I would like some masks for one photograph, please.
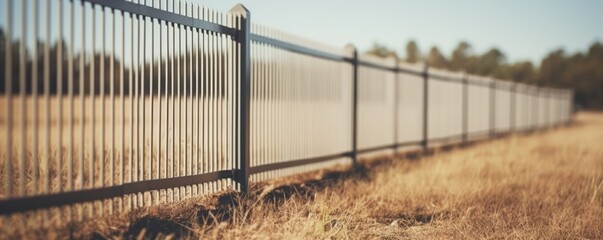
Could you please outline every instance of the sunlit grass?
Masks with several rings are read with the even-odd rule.
[[[246,239],[322,239],[326,238],[347,239],[399,238],[422,239],[508,238],[517,239],[563,239],[574,238],[603,239],[603,147],[603,113],[583,113],[578,115],[573,126],[527,135],[516,135],[447,152],[439,152],[417,160],[397,159],[379,165],[366,173],[315,183],[293,183],[287,193],[281,186],[269,193],[270,197],[254,195],[243,201],[235,194],[193,199],[178,203],[137,210],[130,214],[112,217],[78,225],[74,228],[76,236],[135,237],[165,238]],[[69,232],[58,228],[41,231],[61,235]]]
[[[221,238],[353,238],[357,239],[376,238],[515,238],[560,239],[575,238],[599,239],[603,237],[603,148],[599,147],[603,139],[603,114],[585,113],[577,117],[575,126],[527,136],[514,136],[468,148],[441,153],[416,161],[397,160],[392,164],[370,173],[370,180],[348,179],[310,195],[295,195],[281,204],[252,203],[251,214],[244,221],[240,220],[209,226],[193,225],[193,236]]]

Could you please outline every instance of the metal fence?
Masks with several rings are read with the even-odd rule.
[[[568,90],[542,88],[404,63],[395,58],[381,59],[358,54],[353,45],[342,48],[331,47],[251,23],[250,13],[239,4],[226,14],[184,2],[152,0],[139,3],[120,0],[7,0],[0,2],[2,96],[0,122],[0,149],[1,161],[0,214],[7,216],[48,213],[78,219],[120,212],[229,189],[247,192],[250,183],[335,165],[356,163],[359,154],[390,152],[413,146],[421,147],[493,137],[499,134],[540,129],[570,122],[572,93]]]

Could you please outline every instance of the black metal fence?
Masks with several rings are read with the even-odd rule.
[[[353,46],[337,49],[251,23],[250,12],[239,4],[226,14],[183,2],[154,0],[141,3],[119,0],[8,0],[1,3],[2,79],[1,156],[0,214],[5,215],[54,213],[69,218],[81,218],[128,211],[138,207],[176,201],[198,195],[229,189],[248,192],[250,181],[259,181],[339,164],[353,164],[361,154],[390,152],[413,146],[427,148],[432,145],[494,137],[499,134],[540,129],[570,122],[572,93],[568,90],[542,88],[404,63],[395,58],[381,59],[359,54]]]

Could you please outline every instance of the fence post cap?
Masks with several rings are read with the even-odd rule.
[[[238,3],[229,10],[230,13],[236,13],[240,14],[244,16],[248,16],[250,13],[250,12],[243,4],[239,3]]]
[[[386,59],[395,69],[398,65],[399,59],[397,55],[389,55],[391,56],[387,56]]]
[[[457,73],[459,74],[459,75],[463,83],[464,83],[468,82],[469,76],[469,74],[465,71],[461,71]]]
[[[344,48],[347,52],[352,53],[357,51],[357,49],[355,45],[350,43],[349,43],[345,45]]]
[[[348,58],[349,57],[354,58],[355,55],[358,54],[357,49],[354,44],[349,43],[345,45],[343,49],[344,49],[344,51]]]

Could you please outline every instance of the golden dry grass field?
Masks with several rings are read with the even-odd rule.
[[[449,151],[437,151],[430,155],[411,160],[400,158],[382,162],[367,170],[352,173],[324,174],[328,179],[308,181],[281,186],[268,186],[245,200],[239,200],[235,194],[227,193],[220,196],[193,199],[173,205],[167,205],[137,210],[129,214],[73,225],[66,229],[31,231],[23,236],[48,238],[57,237],[166,238],[217,239],[469,239],[603,239],[603,113],[580,113],[575,117],[573,125],[531,134],[520,134]]]

